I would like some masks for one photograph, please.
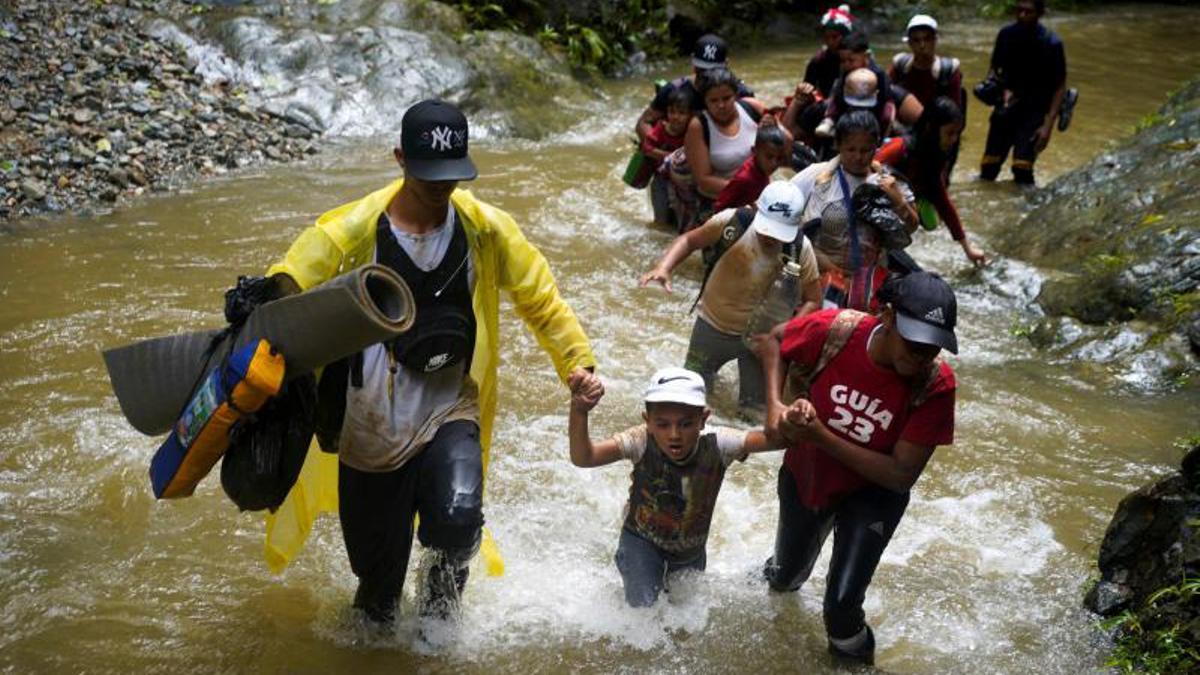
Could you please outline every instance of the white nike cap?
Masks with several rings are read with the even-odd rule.
[[[644,399],[645,403],[659,403],[664,402],[675,403],[702,408],[706,407],[706,390],[703,378],[697,372],[675,366],[658,370],[653,376],[645,392]]]

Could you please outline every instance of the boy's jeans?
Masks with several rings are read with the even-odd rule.
[[[615,560],[623,579],[626,602],[632,607],[647,607],[653,605],[659,594],[666,586],[667,580],[672,574],[686,570],[704,571],[706,564],[706,553],[702,549],[697,556],[684,560],[678,560],[648,541],[626,529],[622,528]]]

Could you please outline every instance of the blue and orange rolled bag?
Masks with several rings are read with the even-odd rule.
[[[256,412],[281,389],[286,369],[284,357],[273,349],[268,341],[260,338],[235,350],[224,363],[209,374],[193,395],[170,434],[154,455],[149,472],[155,498],[166,499],[192,496],[197,484],[207,475],[229,446],[232,427],[244,416]]]

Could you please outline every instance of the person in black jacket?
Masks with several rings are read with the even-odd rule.
[[[1012,173],[1017,184],[1034,184],[1033,169],[1037,156],[1047,146],[1066,91],[1066,62],[1063,44],[1059,36],[1039,22],[1045,11],[1045,0],[1020,0],[1015,4],[1016,21],[999,31],[991,57],[991,72],[1003,90],[991,116],[988,136],[981,164],[981,179],[995,180],[1010,150],[1012,154]]]

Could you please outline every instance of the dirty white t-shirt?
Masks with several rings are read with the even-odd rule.
[[[755,307],[761,302],[783,267],[782,248],[771,250],[763,243],[751,225],[743,234],[718,260],[704,288],[699,305],[700,316],[711,326],[722,333],[737,335],[743,332]],[[794,305],[800,305],[804,285],[819,278],[817,261],[811,244],[806,237],[801,236],[802,245],[797,255],[801,273]],[[737,210],[730,208],[716,214],[701,227],[723,229],[735,215]]]

